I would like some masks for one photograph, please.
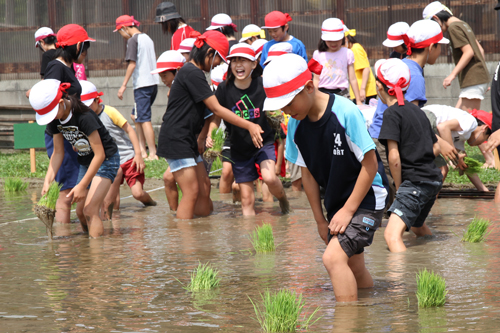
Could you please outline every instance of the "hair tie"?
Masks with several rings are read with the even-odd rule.
[[[205,37],[207,36],[201,35],[199,36],[197,36],[194,45],[195,46],[198,48],[201,48],[204,44],[207,38]]]

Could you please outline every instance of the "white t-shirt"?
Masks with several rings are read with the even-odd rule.
[[[349,86],[348,66],[354,64],[354,54],[349,48],[342,47],[336,52],[319,52],[317,49],[313,54],[313,58],[324,67],[323,68],[319,80],[319,87],[329,89],[339,89],[343,90],[348,88]]]
[[[156,67],[156,57],[153,42],[149,36],[143,33],[137,33],[130,38],[127,42],[126,61],[136,61],[136,67],[132,75],[133,81],[133,88],[136,89],[155,85],[159,84],[159,74],[150,74]]]

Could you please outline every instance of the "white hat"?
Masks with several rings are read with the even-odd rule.
[[[229,55],[228,54],[227,59],[230,59],[234,57],[242,57],[247,59],[251,61],[255,61],[256,60],[255,56],[255,52],[251,45],[250,45],[246,43],[240,43],[236,44],[231,47]]]
[[[293,47],[290,43],[286,42],[281,42],[273,45],[269,48],[266,60],[263,65],[266,65],[274,59],[282,55],[289,53],[293,53]]]
[[[239,43],[245,42],[247,40],[253,37],[254,36],[260,36],[261,38],[265,38],[265,31],[261,29],[261,28],[254,24],[250,24],[246,26],[245,26],[242,31],[242,37],[239,41]]]
[[[404,98],[402,92],[407,90],[410,84],[411,77],[409,68],[402,60],[394,58],[389,59],[382,59],[376,62],[374,67],[376,74],[378,80],[386,85],[389,89],[389,95],[396,96],[398,100],[398,105],[404,105]]]
[[[216,90],[216,88],[220,83],[224,81],[228,68],[228,66],[226,63],[222,63],[214,68],[211,72],[211,81]]]
[[[430,46],[430,44],[448,44],[449,40],[443,37],[442,31],[440,26],[437,22],[430,20],[420,20],[413,23],[408,31],[406,35],[408,39],[407,43],[408,50],[407,54],[411,56],[411,48],[424,48]]]
[[[393,24],[389,27],[389,28],[387,32],[387,38],[382,44],[387,47],[396,47],[400,45],[405,44],[406,34],[410,27],[406,22],[398,22]]]
[[[304,58],[296,54],[291,53],[280,56],[279,61],[274,61],[265,67],[263,74],[263,84],[267,98],[265,99],[263,108],[265,111],[276,110],[280,110],[291,102],[296,95],[302,91],[307,81],[312,80],[312,75]]]
[[[237,32],[236,26],[232,21],[231,17],[228,15],[223,13],[219,13],[212,17],[211,21],[211,25],[205,30],[215,30],[225,26],[230,26]]]
[[[181,42],[179,46],[178,51],[182,53],[190,53],[193,47],[196,40],[196,38],[187,38],[182,41]]]
[[[423,12],[423,19],[432,19],[432,17],[443,10],[449,12],[452,16],[453,14],[449,8],[444,5],[439,1],[435,1],[426,6]]]
[[[341,20],[337,18],[330,18],[323,21],[321,29],[322,33],[321,38],[324,41],[338,41],[343,39],[344,37],[344,26]]]
[[[36,120],[39,125],[45,125],[53,121],[57,115],[59,108],[59,103],[67,89],[72,85],[68,83],[62,83],[58,80],[54,79],[46,79],[39,82],[31,88],[29,99],[31,105],[36,112]]]
[[[47,27],[42,27],[35,32],[35,47],[38,47],[40,40],[44,39],[51,36],[56,36],[56,35],[51,28]]]
[[[256,55],[255,56],[257,59],[261,54],[264,46],[268,41],[265,39],[258,39],[251,45],[254,50]]]
[[[156,68],[155,70],[151,71],[151,74],[158,74],[158,73],[170,70],[175,70],[183,66],[186,61],[185,57],[178,51],[174,50],[169,50],[161,54],[157,61]]]
[[[103,93],[101,92],[97,92],[97,89],[95,85],[89,81],[84,80],[80,80],[79,82],[82,88],[81,97],[80,95],[81,101],[82,103],[90,107],[94,100],[99,97],[103,95]],[[100,98],[99,103],[103,102]]]

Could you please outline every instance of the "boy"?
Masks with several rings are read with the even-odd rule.
[[[381,223],[387,192],[383,185],[381,175],[377,172],[378,166],[375,145],[367,132],[364,119],[358,108],[349,100],[344,97],[322,93],[314,86],[311,73],[304,59],[294,54],[281,55],[278,61],[271,62],[264,70],[263,82],[267,97],[264,106],[264,110],[281,110],[300,122],[293,138],[298,147],[304,187],[315,218],[320,236],[328,246],[323,256],[323,262],[330,276],[337,302],[348,302],[357,301],[357,288],[368,288],[373,286],[373,280],[365,265],[363,252],[365,247],[371,245],[375,231]],[[324,202],[327,213],[327,220],[323,214],[320,197],[320,186],[324,187],[326,192]]]
[[[140,151],[138,139],[134,130],[120,113],[119,111],[112,107],[103,105],[100,97],[103,93],[98,93],[95,85],[88,81],[80,81],[82,88],[82,93],[81,97],[82,103],[86,105],[96,113],[106,128],[117,145],[120,156],[120,166],[117,175],[108,192],[104,200],[101,211],[103,215],[107,213],[107,218],[111,220],[113,209],[119,209],[119,196],[120,186],[125,178],[131,190],[133,197],[147,206],[155,206],[156,202],[152,199],[148,193],[143,190],[143,185],[145,181],[144,169],[145,165],[142,157]]]
[[[151,107],[155,100],[157,93],[157,86],[159,82],[158,75],[152,75],[149,73],[156,68],[156,57],[153,42],[149,36],[139,31],[136,26],[141,24],[132,17],[127,15],[122,15],[116,19],[116,28],[114,32],[118,31],[127,42],[126,60],[128,64],[124,80],[121,87],[118,92],[118,98],[123,100],[123,95],[130,77],[133,77],[133,82],[135,106],[133,113],[138,135],[140,139],[141,152],[141,156],[147,156],[145,143],[147,142],[149,150],[149,155],[148,160],[157,160],[156,151],[155,136],[151,121]]]
[[[401,252],[407,250],[402,239],[403,232],[410,229],[418,236],[432,235],[431,231],[425,224],[425,220],[431,209],[442,186],[442,176],[440,170],[434,163],[434,158],[440,154],[440,147],[436,137],[426,116],[419,107],[405,100],[402,92],[407,90],[410,83],[410,71],[408,67],[402,60],[396,59],[380,60],[375,64],[377,90],[380,100],[385,102],[389,107],[385,110],[383,122],[379,137],[379,141],[386,146],[388,161],[397,192],[395,199],[388,211],[390,215],[389,221],[384,234],[390,252]]]

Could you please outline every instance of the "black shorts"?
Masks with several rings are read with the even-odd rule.
[[[342,248],[349,258],[356,254],[360,254],[364,252],[364,248],[371,245],[375,232],[381,224],[384,211],[383,209],[375,211],[359,208],[356,212],[343,234],[338,234],[337,237]],[[329,233],[329,237],[328,241],[330,241],[334,236]]]
[[[232,164],[233,162],[231,158],[231,150],[229,149],[223,149],[221,153],[222,158],[222,162],[228,162]]]

